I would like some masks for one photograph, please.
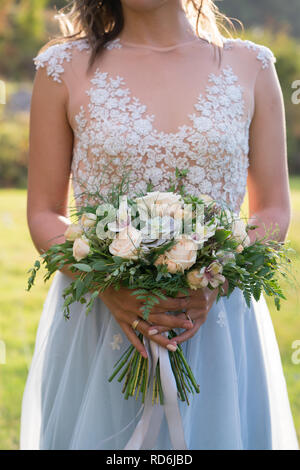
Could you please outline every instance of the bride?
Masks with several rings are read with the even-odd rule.
[[[284,241],[290,222],[290,202],[287,165],[284,108],[273,53],[267,48],[249,41],[224,38],[217,27],[218,11],[211,0],[74,0],[71,12],[63,17],[65,37],[47,44],[34,60],[37,69],[31,103],[28,196],[28,223],[33,242],[39,252],[65,240],[63,234],[70,223],[68,208],[69,186],[72,182],[77,205],[81,203],[82,188],[99,188],[104,192],[113,184],[118,184],[126,170],[131,171],[129,193],[144,190],[150,179],[155,190],[166,190],[176,168],[188,169],[185,184],[188,193],[207,194],[214,198],[223,200],[238,213],[248,186],[250,220],[259,227],[251,233],[253,239],[263,236],[268,227],[278,224],[278,238]],[[141,419],[143,408],[139,400],[124,400],[119,382],[107,383],[113,365],[131,342],[145,358],[148,353],[135,332],[140,332],[163,348],[174,351],[180,342],[201,387],[201,393],[192,397],[190,407],[179,401],[180,417],[186,449],[298,449],[297,441],[277,342],[265,299],[253,300],[249,309],[239,288],[216,303],[216,290],[202,289],[183,297],[160,301],[146,323],[142,318],[140,301],[134,298],[127,289],[105,291],[97,300],[92,312],[86,317],[83,304],[72,304],[70,321],[64,321],[62,293],[74,274],[65,268],[55,274],[45,302],[37,334],[34,354],[23,397],[21,424],[21,449],[171,449],[176,447],[171,437],[169,420],[164,416],[162,422],[152,414],[151,439],[138,444],[131,438]],[[168,340],[163,333],[172,327],[181,329],[176,342]],[[182,313],[175,317],[166,311],[187,311],[191,321]]]

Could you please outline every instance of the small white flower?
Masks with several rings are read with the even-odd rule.
[[[122,337],[120,333],[117,334],[113,335],[113,341],[110,343],[113,350],[120,350],[120,344],[124,343]]]
[[[240,101],[242,97],[241,91],[239,87],[234,85],[232,85],[228,87],[227,86],[226,93],[229,97],[231,99],[234,101]]]
[[[106,102],[106,107],[109,109],[117,108],[119,103],[117,99],[113,97],[110,97]]]
[[[134,127],[137,132],[142,135],[147,135],[152,129],[152,123],[145,119],[139,119],[134,122]]]
[[[138,145],[138,144],[140,141],[140,136],[135,132],[129,132],[127,136],[127,141],[129,145]]]
[[[221,327],[225,327],[226,325],[226,316],[224,311],[222,309],[220,312],[219,310],[217,321],[216,321],[219,326]]]
[[[202,117],[197,117],[194,121],[195,126],[199,131],[206,132],[211,129],[212,125],[211,119],[210,118]]]
[[[91,95],[91,100],[94,104],[99,105],[103,104],[107,99],[109,96],[109,94],[107,90],[103,89],[99,88],[101,89],[96,90],[95,89]]]

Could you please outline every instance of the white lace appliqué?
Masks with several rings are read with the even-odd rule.
[[[276,59],[274,55],[270,49],[269,48],[262,45],[255,44],[255,43],[249,40],[243,40],[239,38],[234,38],[236,39],[225,39],[224,44],[224,49],[230,49],[232,48],[234,44],[238,44],[246,46],[248,49],[252,50],[257,53],[256,57],[262,64],[262,68],[265,69],[269,67],[270,62],[275,63]]]
[[[123,339],[120,333],[113,335],[113,341],[110,343],[113,350],[120,350],[120,346],[123,342]]]
[[[189,170],[184,181],[185,189],[193,194],[205,193],[216,199],[223,200],[238,212],[245,194],[248,166],[250,111],[245,105],[244,90],[231,66],[227,65],[218,74],[210,73],[205,92],[200,94],[194,105],[194,111],[188,117],[191,124],[179,126],[176,132],[170,133],[161,131],[155,127],[155,115],[148,114],[146,105],[133,95],[121,76],[110,76],[108,72],[97,69],[86,91],[90,101],[87,106],[81,105],[75,117],[74,140],[72,171],[74,192],[79,204],[84,201],[78,196],[84,191],[100,191],[105,194],[114,184],[119,184],[125,174],[130,173],[129,195],[145,190],[151,181],[153,189],[166,190],[174,179],[176,168]],[[72,46],[83,51],[89,51],[87,40],[82,40],[56,45],[51,47],[34,59],[37,68],[46,66],[48,75],[59,83],[64,70],[63,62],[70,62]],[[247,48],[255,50],[263,68],[267,67],[269,63],[274,57],[269,49],[251,42],[237,39],[225,41],[224,48],[231,48],[233,44],[242,42]],[[107,50],[122,49],[121,42],[117,39],[106,44]]]
[[[33,59],[36,69],[43,68],[46,66],[48,76],[52,77],[55,82],[61,83],[62,81],[60,77],[64,70],[63,62],[70,62],[72,58],[72,51],[74,47],[81,51],[85,50],[89,53],[90,47],[87,39],[78,39],[78,40],[62,43],[56,44],[50,47]],[[109,50],[122,47],[118,39],[116,39],[107,43],[104,47]]]
[[[144,191],[149,181],[157,188],[165,191],[169,186],[170,178],[174,179],[175,168],[183,169],[189,168],[185,183],[186,190],[193,194],[206,193],[217,199],[224,199],[234,208],[240,205],[245,194],[248,163],[248,136],[250,117],[245,115],[243,91],[231,67],[227,65],[218,76],[210,73],[205,95],[200,94],[194,106],[195,112],[189,115],[191,124],[179,127],[177,133],[166,133],[155,129],[155,116],[147,114],[147,107],[131,94],[122,77],[110,77],[107,72],[101,72],[98,68],[91,82],[92,86],[87,92],[90,102],[87,111],[82,105],[76,117],[75,144],[72,166],[75,194],[82,192],[80,181],[84,182],[86,188],[105,191],[109,189],[112,183],[118,183],[126,171],[130,171],[132,176],[130,187],[132,192]]]
[[[225,310],[220,310],[218,313],[218,315],[216,323],[221,327],[225,327],[226,323],[226,315],[224,311]]]
[[[72,50],[74,46],[81,51],[85,49],[88,50],[89,48],[88,42],[84,39],[71,42],[69,42],[58,44],[51,46],[43,52],[33,59],[36,69],[47,67],[46,69],[48,76],[52,77],[55,82],[62,83],[60,76],[64,71],[63,65],[65,61],[70,62],[72,58]]]

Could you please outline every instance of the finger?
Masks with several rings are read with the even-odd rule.
[[[203,318],[205,319],[207,318],[208,310],[208,306],[204,306],[206,307],[193,309],[188,309],[186,313],[191,318],[192,322],[196,322],[195,321]]]
[[[159,334],[154,335],[150,333],[151,329],[153,329],[154,328],[144,321],[141,320],[138,325],[137,328],[142,334],[161,346],[171,351],[175,351],[177,348],[176,342],[163,335]]]
[[[183,322],[183,326],[171,327],[166,327],[160,326],[159,321],[155,322],[155,320],[157,320],[158,315],[154,315],[153,318],[153,322],[151,322],[151,328],[149,329],[149,333],[151,336],[155,334],[160,334],[171,330],[174,328],[188,329],[188,330],[192,329],[194,325],[193,320],[189,315],[189,319],[184,313],[182,314],[176,315],[176,318],[180,318]],[[199,316],[198,314],[197,317]]]
[[[149,329],[148,334],[151,336],[151,340],[153,335],[165,333],[170,331],[171,329],[171,328],[159,326],[157,325],[153,325],[151,329]]]
[[[126,335],[128,339],[137,350],[144,358],[148,358],[147,352],[144,346],[137,336],[135,332],[132,328],[132,327],[125,323],[120,323],[120,325]]]
[[[175,315],[157,314],[150,314],[149,317],[150,322],[154,325],[163,326],[170,328],[168,329],[177,328],[184,328],[182,329],[190,328],[192,327],[192,323],[188,320],[184,314]]]
[[[177,344],[178,343],[179,344],[186,341],[191,338],[196,334],[200,327],[205,321],[204,319],[203,321],[200,319],[195,321],[194,326],[191,330],[188,330],[182,333],[174,338]]]
[[[155,312],[172,311],[181,310],[182,308],[182,303],[185,302],[185,298],[171,298],[169,297],[165,300],[160,300],[160,302],[153,307],[152,312],[157,311]]]

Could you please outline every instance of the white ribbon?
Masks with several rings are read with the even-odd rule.
[[[154,447],[160,430],[164,414],[165,413],[168,425],[171,443],[174,450],[187,450],[184,434],[182,421],[178,404],[176,381],[174,377],[169,358],[168,351],[154,342],[144,337],[144,344],[148,354],[149,362],[149,387],[146,396],[143,414],[124,450],[148,450]],[[164,398],[164,405],[156,404],[152,404],[152,389],[156,366],[159,359],[160,366],[160,374],[161,382]]]

